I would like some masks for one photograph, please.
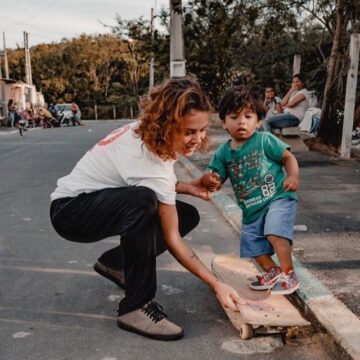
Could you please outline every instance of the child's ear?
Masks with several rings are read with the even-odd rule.
[[[223,122],[222,120],[221,125],[222,123],[222,128],[226,130],[227,130],[227,128],[224,120]]]

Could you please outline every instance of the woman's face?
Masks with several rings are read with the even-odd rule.
[[[292,80],[292,87],[296,89],[297,90],[301,90],[304,86],[303,82],[297,77],[294,77]]]
[[[174,144],[174,150],[178,153],[185,156],[190,156],[201,146],[202,142],[206,136],[206,130],[208,125],[209,119],[209,113],[205,111],[191,110],[183,117],[182,121],[183,131],[175,137]]]

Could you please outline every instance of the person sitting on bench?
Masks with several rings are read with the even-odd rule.
[[[276,95],[275,88],[271,86],[268,86],[265,90],[264,106],[267,112],[266,113],[265,118],[268,118],[274,115],[282,113],[283,111],[281,104],[281,98]]]
[[[304,80],[303,75],[297,74],[292,77],[292,83],[291,87],[287,93],[281,101],[281,104],[284,112],[280,114],[276,114],[265,119],[264,120],[261,127],[263,131],[270,131],[274,128],[280,129],[290,127],[294,127],[298,126],[303,119],[306,111],[309,106],[309,101],[310,95],[308,91],[304,86]]]

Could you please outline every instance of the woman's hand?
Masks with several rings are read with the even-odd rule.
[[[241,299],[236,290],[231,287],[231,286],[219,280],[218,280],[213,287],[213,289],[218,299],[225,308],[228,308],[236,312],[240,312],[237,306],[237,304],[241,302]]]
[[[197,178],[189,183],[183,182],[178,182],[176,183],[176,187],[175,189],[177,193],[186,194],[201,198],[202,199],[207,201],[210,200],[210,191],[205,188],[199,180],[199,178]]]
[[[209,190],[204,187],[205,186],[189,183],[187,189],[187,194],[200,198],[207,201],[210,200],[210,196],[211,194]]]

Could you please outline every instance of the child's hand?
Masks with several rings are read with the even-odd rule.
[[[284,190],[287,191],[294,191],[298,190],[299,184],[299,180],[297,176],[289,176],[285,179],[284,184]]]
[[[206,174],[205,172],[201,178],[202,185],[208,190],[212,192],[217,191],[221,188],[222,184],[220,176],[216,173],[208,172]]]

